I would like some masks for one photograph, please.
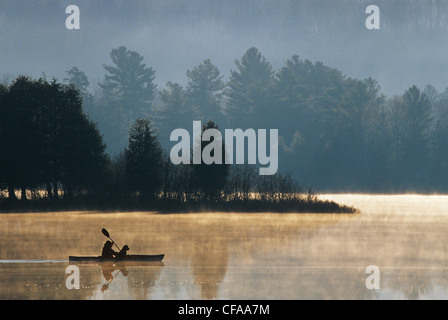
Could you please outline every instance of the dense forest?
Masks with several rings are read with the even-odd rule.
[[[279,129],[279,171],[292,177],[302,185],[312,187],[319,191],[342,192],[348,191],[377,192],[446,192],[448,188],[448,151],[446,147],[448,124],[448,88],[440,93],[430,84],[421,89],[413,85],[404,92],[388,97],[382,93],[380,84],[373,78],[357,79],[345,75],[339,70],[298,56],[286,57],[284,65],[276,70],[257,48],[249,48],[242,57],[236,60],[227,80],[209,58],[185,72],[185,83],[168,82],[160,89],[154,84],[155,70],[145,65],[144,58],[137,53],[122,47],[111,51],[112,65],[103,65],[106,72],[103,82],[92,86],[96,89],[89,92],[89,81],[83,72],[75,68],[68,71],[67,83],[73,83],[82,92],[86,112],[98,125],[106,143],[108,153],[115,157],[126,147],[128,130],[135,120],[142,117],[149,119],[157,131],[162,148],[168,151],[172,146],[169,137],[171,131],[177,128],[191,130],[192,120],[213,121],[221,128]]]
[[[204,205],[204,200],[215,202],[219,198],[234,202],[234,208],[241,208],[250,200],[259,201],[253,208],[269,203],[318,203],[309,186],[320,191],[343,192],[446,192],[448,188],[448,89],[441,93],[429,84],[425,88],[411,87],[401,94],[390,97],[384,95],[378,82],[373,78],[356,79],[322,63],[303,59],[296,55],[286,58],[283,66],[276,70],[257,48],[251,47],[236,61],[227,80],[209,58],[185,72],[185,83],[167,81],[162,89],[155,84],[156,72],[138,53],[123,46],[110,51],[110,64],[104,64],[105,77],[100,83],[91,83],[85,73],[77,67],[71,68],[61,83],[54,79],[48,81],[44,76],[38,79],[22,76],[4,82],[0,87],[0,185],[4,199],[15,200],[19,191],[21,199],[70,199],[81,196],[119,205],[137,199],[146,203],[159,199],[179,203],[189,202]],[[279,172],[273,176],[259,176],[254,165],[172,165],[168,156],[171,147],[170,134],[176,128],[191,130],[193,120],[201,120],[204,128],[279,129]]]

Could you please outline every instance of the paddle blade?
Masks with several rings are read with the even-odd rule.
[[[103,235],[104,235],[109,238],[110,238],[109,233],[104,227],[102,230]]]

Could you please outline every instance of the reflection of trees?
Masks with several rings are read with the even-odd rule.
[[[151,292],[160,276],[161,270],[163,263],[152,262],[133,267],[129,275],[128,280],[128,284],[127,288],[131,295],[136,299],[140,300],[149,298]]]
[[[210,237],[208,240],[193,244],[198,248],[194,252],[191,258],[192,272],[194,279],[194,283],[201,287],[201,294],[202,298],[213,299],[217,297],[219,286],[225,276],[227,269],[229,257],[228,243],[219,237]],[[200,241],[204,239],[196,239]]]
[[[194,282],[201,290],[201,297],[207,299],[213,299],[217,297],[219,288],[226,275],[230,258],[236,259],[241,265],[250,267],[255,260],[264,265],[291,263],[291,246],[306,239],[310,239],[323,226],[328,226],[345,219],[343,215],[289,215],[284,216],[276,214],[270,215],[264,215],[216,214],[213,218],[213,214],[206,215],[202,215],[201,225],[195,225],[189,221],[179,232],[184,236],[176,240],[181,252],[190,260]],[[272,278],[268,275],[259,277],[255,286],[269,283]],[[255,296],[267,289],[263,297],[271,297],[269,286],[258,288]],[[288,286],[298,282],[285,280],[280,284]],[[278,257],[285,256],[284,260],[272,261],[273,253]],[[293,260],[293,264],[297,265],[298,259]],[[192,215],[192,220],[200,218]],[[185,220],[179,223],[185,223]]]
[[[388,284],[392,289],[399,290],[404,296],[407,299],[415,300],[431,291],[433,285],[430,273],[431,269],[412,268],[412,267],[421,265],[421,260],[427,260],[431,254],[427,254],[432,250],[435,258],[437,255],[437,244],[431,245],[429,241],[425,241],[426,235],[421,233],[410,233],[402,236],[400,247],[396,247],[397,252],[400,252],[400,255],[403,261],[407,262],[405,266],[396,268],[391,274],[389,283]]]
[[[387,281],[382,281],[384,288],[390,288],[403,294],[404,298],[410,300],[423,299],[432,298],[431,294],[436,287],[444,288],[442,296],[438,296],[437,299],[446,299],[448,292],[447,293],[448,285],[448,279],[446,276],[446,268],[436,268],[438,267],[430,268],[423,267],[421,268],[396,268],[387,277]]]
[[[390,274],[390,279],[386,285],[391,288],[399,291],[403,294],[406,299],[411,300],[415,300],[428,293],[433,289],[433,285],[432,280],[431,273],[430,269],[411,269],[397,268]]]

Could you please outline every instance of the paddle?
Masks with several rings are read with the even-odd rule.
[[[101,289],[102,293],[103,292],[108,289],[108,287],[110,284],[114,279],[120,272],[122,270],[118,270],[118,271],[114,276],[111,272],[111,277],[108,281],[107,283],[103,284],[102,288]]]
[[[110,236],[108,231],[104,228],[102,230],[103,235],[104,235],[111,240],[113,244],[115,244],[116,247],[120,250],[121,250],[118,246],[112,239]]]

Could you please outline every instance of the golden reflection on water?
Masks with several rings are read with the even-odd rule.
[[[357,215],[333,214],[203,213],[189,214],[159,214],[147,212],[106,213],[84,212],[35,213],[7,214],[0,215],[0,260],[55,260],[54,262],[28,263],[0,263],[0,299],[389,299],[446,298],[448,285],[447,276],[448,268],[446,248],[448,220],[448,196],[321,195],[330,199],[362,209]],[[81,290],[70,290],[65,287],[67,260],[69,255],[98,255],[106,238],[100,232],[104,226],[120,247],[127,243],[134,254],[166,254],[163,264],[112,266],[79,264],[81,279]],[[367,265],[377,265],[381,271],[381,290],[368,290],[365,285]]]

